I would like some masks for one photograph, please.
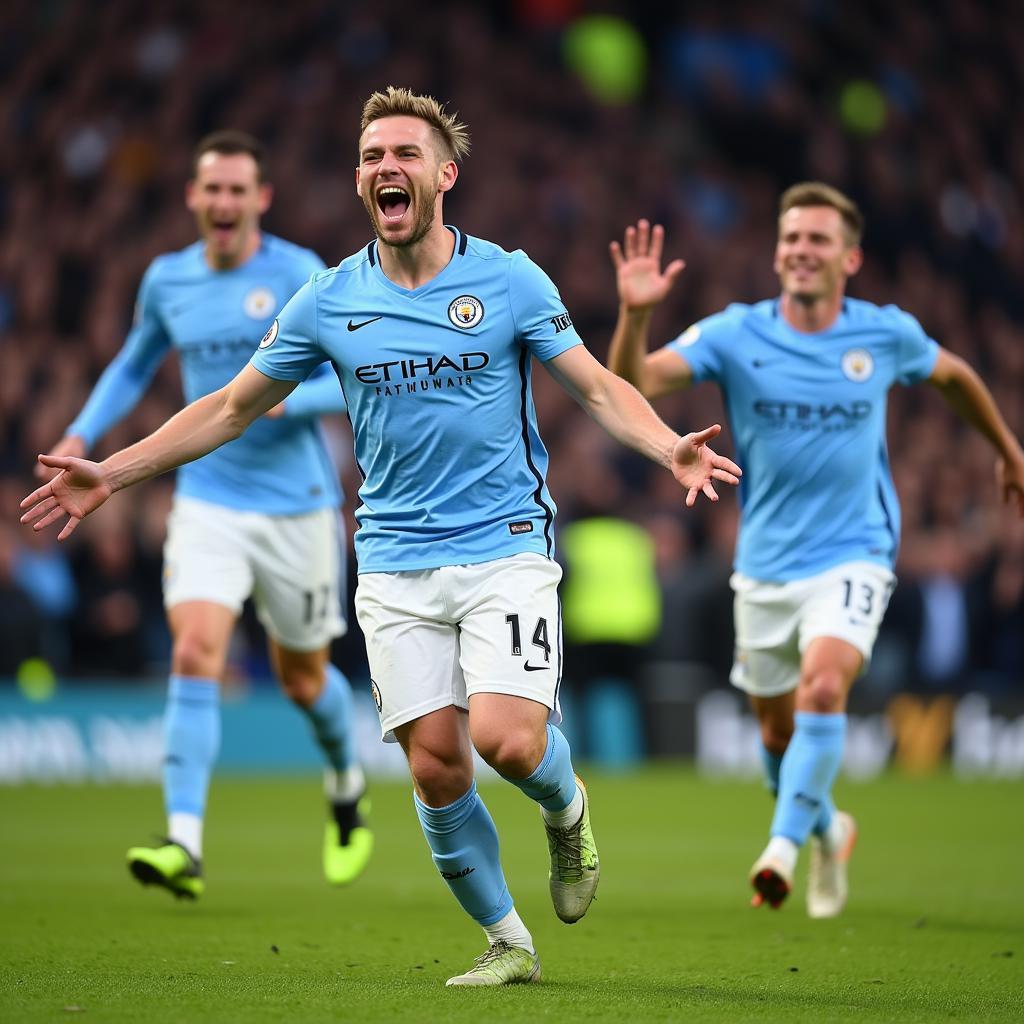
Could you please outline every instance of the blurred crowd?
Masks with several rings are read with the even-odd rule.
[[[194,240],[182,197],[194,141],[216,127],[242,127],[266,141],[276,195],[264,226],[336,262],[368,241],[368,223],[353,190],[359,111],[369,93],[391,82],[436,94],[469,124],[474,147],[445,211],[465,231],[526,251],[553,277],[588,347],[603,359],[616,313],[608,243],[641,215],[665,224],[668,255],[686,258],[685,275],[654,320],[659,343],[732,301],[754,301],[776,293],[771,263],[778,193],[798,179],[821,178],[853,194],[867,215],[866,264],[850,291],[878,303],[895,302],[916,315],[931,335],[980,369],[1017,434],[1024,432],[1024,134],[1012,130],[1016,98],[1024,95],[1024,22],[1012,0],[908,0],[904,4],[810,0],[630,7],[562,0],[416,5],[406,0],[294,0],[282,6],[228,0],[154,0],[150,3],[8,0],[0,11],[0,464],[0,677],[35,655],[74,677],[161,675],[169,652],[160,596],[161,542],[172,483],[158,480],[117,498],[64,545],[17,526],[16,503],[31,488],[34,457],[57,440],[124,339],[141,274],[153,256]],[[983,688],[1002,693],[1024,680],[1024,530],[998,504],[991,451],[924,386],[891,394],[889,447],[905,518],[900,580],[870,680],[878,690]],[[657,585],[659,620],[637,644],[638,659],[705,666],[708,680],[722,683],[732,654],[727,576],[737,512],[730,499],[685,513],[672,479],[604,438],[542,371],[534,384],[562,526],[600,516],[639,525],[651,539],[648,559],[636,563]],[[96,449],[101,456],[151,431],[180,405],[180,390],[173,358],[162,368],[145,400]],[[722,417],[718,392],[703,386],[658,405],[666,420],[687,430]],[[249,617],[231,660],[239,677],[267,676],[259,632]],[[331,421],[330,436],[352,509],[357,483],[344,421]],[[637,77],[611,93],[602,88],[627,44]],[[568,58],[570,32],[597,24],[605,43]],[[360,641],[357,630],[336,652],[349,671],[360,671]]]

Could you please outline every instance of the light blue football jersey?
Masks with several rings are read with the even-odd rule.
[[[258,251],[240,267],[213,271],[205,260],[203,242],[156,258],[146,271],[140,288],[135,321],[121,351],[102,376],[82,411],[66,432],[82,436],[90,446],[135,406],[171,348],[178,354],[185,398],[189,402],[223,387],[245,366],[282,305],[324,264],[313,252],[263,232]],[[279,515],[297,514],[341,503],[340,487],[316,419],[290,416],[277,419],[260,418],[240,437],[177,471],[177,492],[182,495],[243,510]],[[338,412],[344,410],[343,397],[335,382]]]
[[[695,381],[714,380],[723,392],[736,447],[736,460],[745,471],[740,483],[741,523],[735,562],[736,570],[759,580],[784,581],[810,576],[849,560],[866,560],[892,567],[899,542],[900,510],[889,467],[885,430],[887,393],[894,384],[911,384],[930,376],[939,350],[912,316],[894,306],[881,307],[848,297],[833,327],[818,333],[801,333],[785,322],[778,299],[751,305],[736,304],[692,326],[667,346],[689,362]]]
[[[581,342],[551,280],[522,251],[510,252],[451,228],[456,240],[452,260],[432,281],[412,291],[395,285],[381,272],[375,241],[334,268],[317,274],[289,301],[251,361],[267,377],[302,381],[323,361],[331,362],[342,384],[353,428],[356,458],[363,478],[355,539],[359,572],[398,571],[477,563],[529,550],[552,556],[554,506],[545,481],[548,457],[538,432],[531,390],[531,355],[547,361]]]

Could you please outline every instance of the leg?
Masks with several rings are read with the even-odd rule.
[[[442,579],[445,569],[390,573],[367,573],[360,576],[355,607],[363,630],[384,740],[396,739],[403,746],[414,782],[414,806],[436,866],[463,909],[484,928],[490,946],[469,972],[448,980],[451,985],[498,985],[539,979],[540,969],[532,939],[515,910],[502,872],[497,831],[475,788],[467,714],[468,704],[460,659],[460,634],[446,601]]]
[[[762,697],[751,694],[749,698],[751,707],[758,721],[766,784],[774,797],[778,793],[779,771],[782,760],[793,733],[795,705],[795,689],[775,696]]]
[[[750,694],[750,704],[759,724],[762,760],[764,768],[766,785],[773,797],[777,797],[782,760],[793,734],[795,726],[796,688],[790,691],[766,698]],[[826,832],[834,814],[834,806],[828,797],[812,828],[813,835],[821,836]]]
[[[768,846],[754,867],[752,879],[756,889],[771,906],[779,906],[790,890],[799,848],[805,844],[823,811],[831,816],[831,788],[841,763],[845,733],[845,711],[847,695],[863,664],[863,657],[859,650],[845,640],[822,636],[811,641],[802,659],[800,679],[796,693],[795,729],[781,764],[778,798]]]
[[[584,916],[594,897],[600,875],[599,859],[593,837],[585,789],[574,773],[569,746],[561,732],[548,723],[549,708],[531,699],[481,691],[470,697],[470,728],[474,745],[488,764],[540,805],[547,833],[550,859],[549,886],[556,913],[564,923],[574,923]]]
[[[143,884],[158,884],[181,896],[196,897],[204,891],[201,875],[202,833],[207,793],[220,739],[219,690],[218,681],[223,673],[229,641],[237,617],[231,609],[211,602],[186,601],[169,608],[168,617],[173,640],[172,669],[165,715],[165,739],[166,751],[163,781],[169,843],[157,848],[135,847],[128,851],[129,868]]]
[[[450,705],[395,728],[395,735],[406,753],[414,783],[416,810],[436,866],[464,910],[485,929],[490,946],[471,971],[449,979],[448,985],[492,985],[539,980],[540,966],[531,937],[516,912],[501,867],[497,832],[487,809],[478,795],[473,777],[472,751],[465,713]]]
[[[287,696],[308,719],[326,760],[325,787],[329,803],[330,819],[325,828],[323,863],[325,876],[332,884],[341,885],[354,881],[367,865],[372,854],[373,835],[365,820],[369,802],[363,799],[366,787],[363,772],[356,758],[351,687],[346,677],[330,662],[327,646],[307,651],[288,648],[271,638],[268,644],[271,663]]]
[[[300,516],[266,516],[257,524],[249,554],[254,576],[253,593],[257,613],[267,632],[270,661],[286,695],[307,718],[326,761],[324,785],[329,805],[329,819],[325,826],[322,857],[325,876],[333,885],[349,884],[364,870],[372,854],[373,836],[365,820],[370,807],[365,795],[365,778],[356,757],[351,687],[347,679],[329,660],[330,642],[348,628],[339,598],[343,590],[338,517],[334,509],[323,509]]]
[[[584,916],[595,894],[601,869],[591,827],[589,801],[573,770],[569,746],[561,732],[548,723],[560,717],[557,698],[562,666],[560,611],[556,589],[562,573],[558,564],[538,555],[519,555],[478,566],[455,567],[452,574],[454,594],[464,596],[460,638],[462,665],[469,697],[470,729],[475,747],[489,764],[541,806],[549,846],[551,896],[558,917],[568,924]]]
[[[183,843],[196,858],[201,856],[202,823],[210,777],[219,746],[220,728],[219,705],[219,682],[223,675],[231,636],[236,620],[235,612],[222,605],[204,601],[187,601],[173,606],[167,613],[173,640],[171,680],[166,723],[167,755],[164,776],[165,797],[172,839]]]

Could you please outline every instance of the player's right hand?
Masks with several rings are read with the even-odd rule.
[[[628,309],[636,311],[649,309],[661,302],[669,292],[676,279],[685,267],[685,262],[680,259],[673,260],[662,273],[661,262],[664,238],[664,228],[659,224],[652,227],[646,219],[640,219],[636,226],[627,226],[622,246],[616,241],[610,242],[610,253],[616,272],[616,280],[620,303]]]
[[[101,466],[97,463],[68,456],[38,455],[39,463],[58,472],[54,478],[28,495],[19,505],[24,511],[20,521],[38,531],[56,521],[66,514],[69,518],[58,535],[58,540],[63,540],[70,536],[82,519],[105,502],[113,490]]]
[[[84,459],[87,453],[85,441],[77,435],[66,435],[55,445],[50,453],[51,456]],[[44,482],[53,479],[59,471],[37,460],[34,470],[35,477]]]

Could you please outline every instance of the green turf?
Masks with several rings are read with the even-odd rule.
[[[444,989],[445,977],[463,971],[484,947],[481,931],[460,913],[430,862],[412,810],[408,785],[378,784],[372,791],[379,852],[365,876],[352,889],[332,890],[319,878],[320,802],[317,781],[218,781],[212,794],[207,831],[207,895],[193,906],[133,882],[123,864],[124,851],[161,824],[156,788],[0,788],[0,1020],[7,1022],[68,1020],[160,1022],[561,1021],[945,1021],[1020,1021],[1024,1015],[1024,897],[1020,883],[1024,829],[1021,784],[890,780],[842,787],[839,796],[861,820],[861,840],[853,863],[851,904],[840,920],[811,922],[803,912],[802,875],[791,903],[779,912],[749,910],[745,875],[760,847],[771,809],[758,785],[701,781],[679,767],[625,777],[588,776],[602,865],[601,890],[586,920],[570,928],[557,922],[547,900],[545,843],[535,807],[508,785],[482,789],[502,834],[507,877],[543,960],[544,984],[493,991]]]

